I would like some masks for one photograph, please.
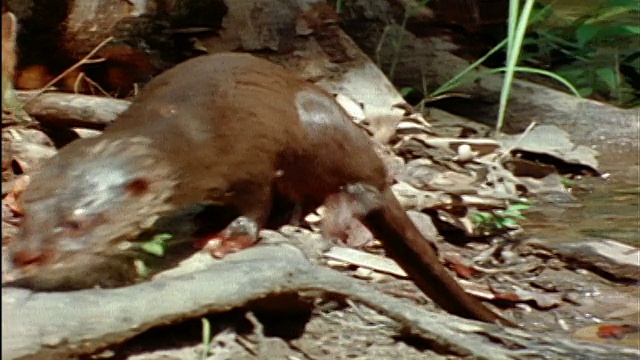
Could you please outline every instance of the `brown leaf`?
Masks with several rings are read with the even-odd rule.
[[[597,333],[598,337],[603,338],[623,339],[627,335],[636,332],[640,330],[637,326],[625,325],[602,325],[598,327]]]

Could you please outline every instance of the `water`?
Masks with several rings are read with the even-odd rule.
[[[600,238],[616,240],[633,246],[640,247],[640,154],[636,146],[629,149],[600,149],[601,153],[599,157],[600,169],[603,173],[609,173],[608,179],[592,178],[587,178],[576,181],[580,188],[574,190],[573,194],[578,198],[579,202],[576,206],[564,207],[551,204],[537,204],[525,214],[528,219],[522,223],[525,230],[530,234],[538,238],[553,241],[575,241]]]

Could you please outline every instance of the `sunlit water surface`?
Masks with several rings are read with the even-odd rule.
[[[577,182],[581,189],[574,190],[573,194],[578,198],[579,202],[570,206],[562,206],[550,204],[536,204],[526,215],[528,219],[522,223],[527,233],[541,239],[556,241],[576,241],[588,239],[610,239],[619,241],[633,246],[640,247],[640,154],[637,147],[630,149],[602,149],[599,157],[600,171],[609,174],[606,180],[598,178],[588,178],[582,179]]]

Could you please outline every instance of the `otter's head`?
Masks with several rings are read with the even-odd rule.
[[[162,156],[151,145],[150,140],[140,137],[115,140],[100,138],[76,141],[63,149],[34,175],[22,198],[22,206],[24,213],[21,236],[11,243],[10,249],[14,264],[25,277],[34,279],[32,283],[34,287],[82,287],[64,284],[74,277],[80,277],[101,268],[112,269],[114,265],[104,265],[127,253],[127,242],[139,234],[160,215],[173,209],[170,201],[176,184],[175,173]]]

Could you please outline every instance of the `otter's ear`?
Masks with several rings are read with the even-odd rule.
[[[138,197],[144,195],[149,191],[150,185],[150,179],[143,177],[139,177],[130,180],[125,186],[126,191],[133,196]]]

